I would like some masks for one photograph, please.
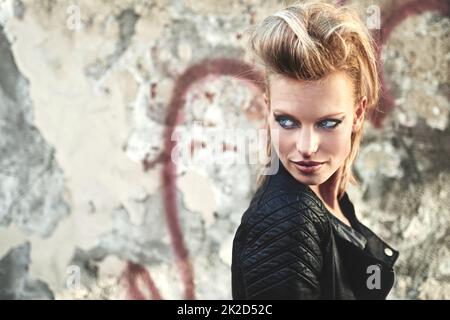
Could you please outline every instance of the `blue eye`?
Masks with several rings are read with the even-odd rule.
[[[280,115],[274,115],[275,119],[275,120],[282,128],[287,129],[291,129],[295,128],[299,126],[296,121],[292,120],[288,117]],[[327,119],[319,122],[317,126],[320,128],[327,129],[332,130],[330,129],[334,129],[342,122],[342,118],[341,120],[337,119]]]
[[[278,122],[280,126],[286,129],[292,128],[295,127],[295,123],[291,120],[288,118],[281,116],[276,116],[275,118],[276,122]]]
[[[328,120],[324,120],[319,123],[320,127],[327,129],[333,129],[337,127],[342,121],[340,120],[326,119]]]

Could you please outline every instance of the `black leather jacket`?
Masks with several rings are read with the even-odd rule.
[[[355,215],[354,208],[346,192],[339,202],[343,212],[353,227],[351,228],[342,222],[326,209],[321,201],[309,187],[297,181],[279,161],[279,169],[277,174],[270,176],[257,190],[237,229],[233,243],[232,260],[232,299],[385,299],[394,284],[394,273],[393,266],[400,253],[387,244],[359,221]]]

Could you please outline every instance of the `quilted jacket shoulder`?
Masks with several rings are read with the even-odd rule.
[[[328,241],[329,233],[329,226],[321,203],[314,198],[305,186],[293,181],[289,179],[267,179],[256,193],[249,207],[244,214],[233,244],[233,265],[236,270],[233,274],[233,298],[238,299],[256,299],[273,298],[284,299],[294,296],[309,298],[318,298],[320,294],[320,285],[319,281],[323,262],[322,254]]]

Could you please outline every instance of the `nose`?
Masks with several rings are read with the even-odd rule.
[[[299,135],[297,139],[296,147],[298,152],[305,158],[309,158],[318,150],[319,142],[318,136],[315,134],[313,129],[309,129],[305,127],[304,127],[299,130]]]

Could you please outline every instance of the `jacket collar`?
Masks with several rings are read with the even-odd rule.
[[[354,205],[350,200],[346,191],[340,201],[340,205],[350,222],[353,227],[348,229],[353,229],[356,234],[365,239],[366,244],[365,249],[372,255],[377,259],[385,263],[387,266],[392,267],[396,261],[400,253],[389,245],[366,226],[360,222],[355,213]],[[349,226],[343,225],[347,228]]]

